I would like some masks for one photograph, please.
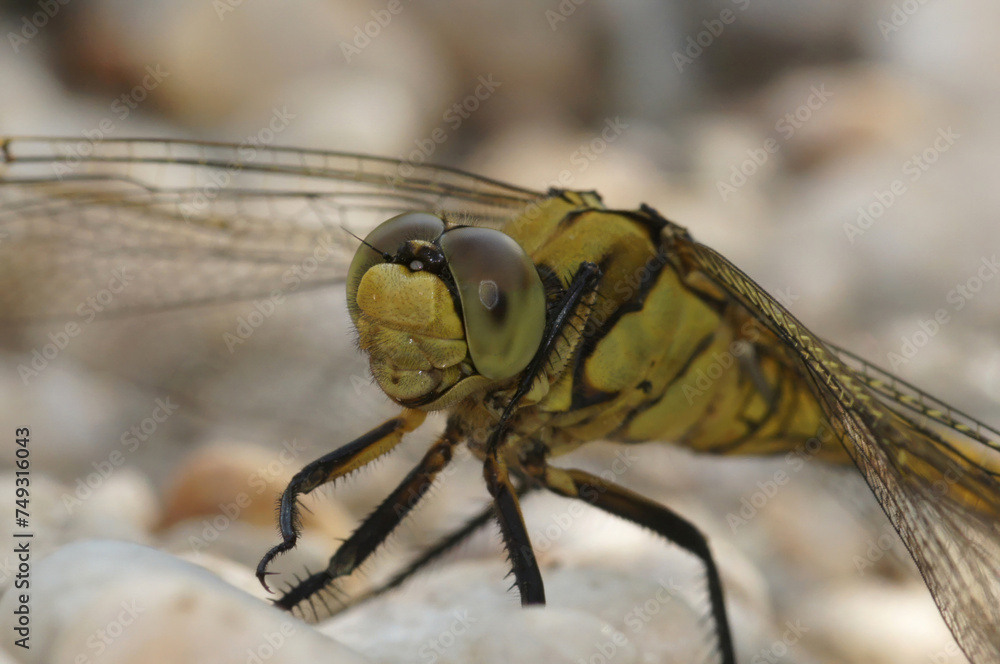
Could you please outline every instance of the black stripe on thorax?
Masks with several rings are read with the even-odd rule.
[[[715,340],[716,332],[712,331],[702,338],[691,352],[689,356],[660,393],[654,398],[640,404],[627,414],[619,428],[611,436],[617,437],[628,429],[634,419],[640,414],[658,405],[678,382],[685,376],[693,364],[712,344]]]
[[[594,318],[588,319],[580,345],[575,357],[572,370],[574,378],[572,408],[583,408],[614,399],[618,393],[593,389],[586,380],[585,365],[596,349],[597,345],[605,338],[624,315],[642,310],[647,296],[659,282],[664,268],[667,264],[666,260],[658,260],[656,266],[641,284],[633,297],[619,306],[603,320],[594,325]],[[604,271],[613,259],[613,255],[605,255],[598,264]],[[594,308],[600,316],[602,303],[597,301]]]

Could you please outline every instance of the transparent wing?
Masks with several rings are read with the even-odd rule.
[[[347,231],[363,236],[374,224],[407,210],[433,211],[463,224],[497,224],[525,210],[540,194],[449,169],[352,154],[228,144],[155,140],[105,140],[101,142],[44,138],[12,138],[0,143],[0,320],[60,318],[71,315],[109,287],[120,292],[100,309],[102,317],[256,298],[272,293],[321,287],[341,281],[358,242]]]
[[[683,233],[674,238],[679,256],[688,267],[702,271],[742,303],[796,353],[829,420],[914,559],[947,625],[969,660],[977,664],[1000,662],[1000,434],[841,350],[822,342],[745,274],[712,249],[698,244]]]

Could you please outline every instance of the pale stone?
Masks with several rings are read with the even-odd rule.
[[[15,653],[27,663],[76,664],[81,656],[107,664],[124,664],[129,662],[194,664],[227,661],[282,663],[319,662],[362,664],[367,660],[323,636],[305,624],[232,587],[213,574],[170,555],[131,543],[96,540],[69,545],[34,565],[31,604],[33,608],[32,649]],[[3,628],[10,635],[16,597],[10,591],[0,600]],[[2,646],[12,653],[11,639],[4,639]]]

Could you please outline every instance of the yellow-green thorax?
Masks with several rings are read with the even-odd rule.
[[[503,229],[526,249],[540,271],[552,271],[567,285],[581,262],[590,261],[601,267],[602,276],[596,295],[565,335],[524,401],[514,428],[516,435],[538,441],[551,455],[561,454],[591,440],[607,439],[628,442],[662,440],[707,452],[765,454],[791,449],[821,432],[822,411],[785,346],[703,273],[686,268],[671,249],[672,237],[691,242],[687,232],[648,209],[626,212],[607,210],[594,193],[561,192]],[[831,437],[819,455],[845,461],[842,447]],[[473,420],[488,419],[479,403],[468,401],[465,416]]]

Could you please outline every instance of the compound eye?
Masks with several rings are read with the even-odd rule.
[[[365,238],[365,243],[359,247],[354,256],[348,272],[347,283],[348,302],[353,318],[356,314],[356,297],[358,286],[366,271],[375,265],[387,262],[402,244],[412,240],[436,241],[445,230],[445,224],[442,219],[430,213],[410,212],[390,218],[373,229]]]
[[[459,292],[469,352],[479,374],[494,380],[510,378],[525,369],[538,349],[544,333],[546,312],[544,287],[534,265],[526,253],[512,238],[497,230],[474,227],[463,227],[447,231],[440,238],[440,245]]]

